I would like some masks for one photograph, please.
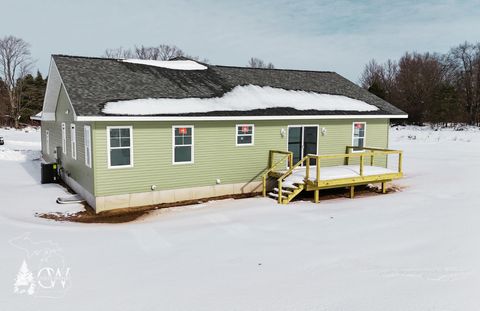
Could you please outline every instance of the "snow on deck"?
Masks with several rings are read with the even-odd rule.
[[[289,90],[279,88],[267,87],[252,85],[237,86],[229,92],[225,93],[222,97],[208,98],[182,98],[178,99],[166,98],[150,98],[108,102],[105,105],[102,111],[106,114],[125,115],[148,115],[171,114],[194,113],[203,113],[215,111],[248,111],[258,109],[263,109],[283,107],[293,108],[299,110],[338,111],[356,111],[361,112],[379,110],[376,106],[368,104],[365,102],[344,96],[338,95],[323,94],[312,92]]]
[[[336,179],[349,178],[360,177],[360,165],[340,165],[342,166],[321,167],[320,172],[320,180],[332,180]],[[297,167],[290,176],[287,177],[283,183],[283,185],[288,186],[292,186],[296,183],[303,184],[306,176],[306,167]],[[396,173],[398,172],[384,167],[372,166],[364,165],[363,176],[369,176],[387,174]],[[309,179],[311,181],[316,181],[316,166],[310,166]],[[283,171],[280,173],[284,173],[287,171]]]

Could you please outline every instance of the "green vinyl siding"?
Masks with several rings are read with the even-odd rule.
[[[55,146],[61,146],[61,132],[59,126],[57,129],[55,121],[41,121],[41,137],[42,155],[43,159],[47,162],[55,162]],[[46,144],[47,142],[46,137],[46,133],[47,129],[49,132],[49,154],[47,154],[47,148]]]
[[[174,123],[170,122],[94,122],[92,128],[94,159],[93,164],[95,175],[95,196],[101,196],[145,192],[151,191],[151,186],[156,185],[158,190],[215,185],[218,178],[222,184],[241,183],[259,180],[268,163],[269,150],[287,150],[287,133],[282,134],[282,128],[286,133],[288,125],[319,125],[319,154],[344,154],[346,146],[352,144],[352,125],[354,121],[363,121],[367,123],[366,136],[366,146],[377,147],[387,147],[389,123],[387,119],[360,120],[312,120],[250,121],[243,123],[254,124],[254,145],[246,146],[236,146],[236,124],[242,124],[242,121],[206,121]],[[108,168],[107,133],[106,126],[133,126],[133,167],[123,168]],[[193,163],[173,164],[172,126],[194,126]],[[83,146],[83,139],[77,136],[77,144]],[[332,162],[326,165],[344,164]],[[324,136],[321,132],[323,127],[326,131]],[[79,129],[84,127],[77,125]],[[377,165],[382,164],[378,160]]]
[[[55,158],[55,153],[58,148],[58,155],[61,166],[72,178],[90,193],[94,194],[94,174],[93,169],[85,165],[84,129],[84,125],[92,125],[87,122],[75,122],[74,117],[73,110],[64,87],[62,86],[59,93],[55,115],[55,121],[41,121],[42,155],[46,162],[52,162],[57,161]],[[76,159],[72,159],[71,140],[71,131],[70,133],[71,124],[75,124],[76,142]],[[64,121],[66,129],[66,155],[62,151],[62,133],[61,126]],[[46,130],[49,130],[50,150],[50,154],[46,154]],[[92,164],[95,163],[92,149]]]
[[[330,120],[321,122],[321,127],[324,127],[328,130],[325,136],[320,135],[320,141],[319,154],[342,154],[346,152],[346,146],[351,146],[353,142],[353,122],[366,122],[365,147],[388,148],[388,142],[389,120],[384,119],[358,120]],[[343,160],[338,160],[326,160],[320,165],[340,165],[345,164]],[[375,158],[375,165],[383,166],[386,165],[385,157],[381,157]],[[358,159],[352,158],[351,164],[358,164]],[[367,158],[364,162],[367,163]]]

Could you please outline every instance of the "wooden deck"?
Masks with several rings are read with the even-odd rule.
[[[350,187],[350,195],[353,199],[355,186],[373,183],[381,183],[384,194],[386,189],[386,182],[403,177],[402,168],[402,151],[396,150],[373,148],[364,147],[360,152],[351,153],[353,147],[347,146],[347,153],[334,155],[307,155],[300,161],[294,165],[292,162],[292,153],[283,151],[270,151],[269,168],[263,177],[264,185],[264,196],[267,196],[267,178],[273,178],[277,179],[278,186],[272,189],[268,195],[277,199],[279,203],[285,204],[289,202],[302,191],[314,191],[315,202],[319,202],[319,191],[323,189],[346,187]],[[386,167],[388,159],[388,155],[398,155],[398,162],[395,169]],[[321,166],[326,160],[334,160],[342,160],[346,165],[337,165]],[[385,166],[375,165],[382,156],[385,160]],[[350,164],[354,158],[358,164]],[[311,165],[312,162],[317,165]]]

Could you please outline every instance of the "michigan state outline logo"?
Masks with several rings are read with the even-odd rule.
[[[17,272],[13,279],[13,293],[15,294],[35,297],[56,298],[62,298],[71,285],[71,273],[70,268],[66,264],[62,249],[57,244],[50,240],[44,241],[35,241],[29,232],[9,240],[9,244],[20,250],[24,253],[24,258],[20,264]]]

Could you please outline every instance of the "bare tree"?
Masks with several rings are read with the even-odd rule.
[[[22,39],[11,36],[4,36],[0,41],[0,73],[7,91],[9,104],[10,116],[14,121],[14,125],[17,129],[19,125],[19,119],[21,112],[21,104],[19,91],[21,88],[16,82],[21,81],[30,70],[33,63],[30,51],[30,45]]]
[[[416,122],[422,123],[426,121],[431,121],[436,116],[433,112],[437,110],[437,106],[440,104],[439,97],[439,92],[441,92],[445,79],[445,72],[441,57],[436,54],[426,53],[422,54],[416,53],[407,53],[399,59],[399,71],[396,80],[396,86],[399,93],[399,97],[397,103],[400,108],[408,109],[410,118]]]
[[[480,43],[474,44],[466,42],[450,50],[448,57],[448,61],[455,74],[457,89],[459,90],[468,118],[468,124],[480,124]]]
[[[124,49],[123,47],[112,49],[105,49],[104,56],[108,58],[133,58],[151,60],[169,60],[173,58],[178,57],[185,56],[185,53],[179,48],[173,45],[161,44],[157,46],[136,46],[132,49]]]
[[[196,61],[208,64],[209,60],[205,58],[201,59],[197,56],[192,56],[184,53],[184,51],[174,45],[161,44],[157,46],[136,46],[132,49],[124,49],[123,47],[111,49],[106,49],[103,56],[108,58],[123,59],[134,58],[139,59],[156,60],[160,60],[164,61],[173,59],[178,57],[182,57]]]
[[[180,57],[186,54],[179,48],[173,45],[160,44],[159,46],[153,47],[146,47],[142,45],[141,47],[135,47],[135,51],[137,56],[141,59],[164,60],[169,60],[176,57]]]
[[[162,60],[168,60],[177,57],[185,56],[185,53],[179,48],[173,45],[172,46],[163,44],[162,44],[158,46],[159,52],[159,59]]]
[[[383,64],[378,64],[375,59],[372,59],[366,66],[365,64],[364,70],[360,78],[360,83],[362,87],[368,90],[378,96],[384,99],[391,101],[395,95],[396,87],[396,78],[398,74],[398,65],[395,61],[389,60]]]
[[[130,50],[132,49],[124,49],[123,47],[119,47],[119,48],[110,49],[106,49],[104,53],[104,56],[108,58],[123,59],[134,58],[134,53]]]
[[[377,63],[376,59],[371,59],[364,67],[364,69],[360,77],[359,81],[362,87],[366,89],[370,88],[375,83],[380,83],[382,72],[383,74],[383,66]]]
[[[451,83],[452,72],[443,55],[428,53],[421,54],[417,53],[406,53],[397,61],[389,60],[382,64],[378,64],[375,60],[371,60],[365,67],[360,79],[361,85],[372,93],[392,103],[409,114],[409,121],[414,123],[433,122],[453,122],[461,120],[461,112],[458,104],[457,93]]]
[[[267,63],[260,59],[252,56],[248,62],[248,67],[256,68],[260,68],[273,69],[275,68],[273,64],[271,62]]]

